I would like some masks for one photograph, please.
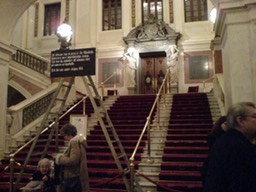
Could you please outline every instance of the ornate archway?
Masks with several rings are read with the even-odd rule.
[[[177,43],[180,38],[181,34],[173,30],[168,24],[163,21],[158,21],[150,18],[147,23],[139,25],[131,31],[127,36],[123,38],[126,44],[128,45],[126,53],[124,55],[124,59],[127,65],[127,72],[129,77],[128,82],[128,89],[134,90],[134,93],[143,93],[143,83],[145,80],[144,76],[145,76],[142,65],[142,60],[141,55],[145,54],[152,55],[152,57],[155,57],[156,53],[161,53],[165,55],[166,68],[171,67],[172,80],[171,84],[178,84],[176,58],[178,55]],[[157,75],[160,72],[156,72]]]

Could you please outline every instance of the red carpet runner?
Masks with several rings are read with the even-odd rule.
[[[207,134],[208,134],[212,127],[212,119],[207,95],[203,93],[190,93],[186,94],[175,94],[173,97],[173,101],[168,132],[166,140],[166,145],[164,149],[163,161],[161,165],[161,171],[159,175],[160,182],[160,186],[158,187],[158,191],[166,191],[170,188],[185,192],[200,192],[202,187],[200,172],[203,163],[208,153],[208,147],[206,141]]]
[[[202,163],[207,156],[208,148],[206,142],[206,137],[212,126],[212,121],[208,101],[206,94],[190,93],[192,94],[178,94],[174,95],[169,128],[166,144],[164,150],[163,163],[160,165],[162,170],[159,176],[160,180],[160,184],[158,191],[168,191],[168,187],[186,192],[197,192],[201,191],[200,171]],[[120,96],[108,112],[125,150],[129,158],[135,146],[155,98],[155,95],[138,95],[134,96]],[[88,150],[87,154],[90,184],[90,192],[103,192],[126,191],[122,179],[111,154],[100,126],[95,126],[88,136]],[[47,133],[40,136],[40,141],[36,146],[36,150],[29,162],[30,168],[26,168],[25,174],[22,178],[22,182],[26,183],[34,170],[38,161],[43,150]],[[2,161],[4,165],[0,167],[0,191],[5,192],[9,191],[9,174],[1,171],[8,163],[7,159]],[[22,164],[29,148],[26,148],[16,155],[16,161]],[[141,154],[145,145],[146,136],[138,151],[135,161],[136,166],[139,163]],[[49,150],[49,154],[56,152],[55,139],[54,137]],[[90,115],[93,111],[90,103],[86,102],[86,114]],[[71,114],[82,114],[82,103]],[[69,115],[60,121],[60,127],[69,122]],[[61,146],[64,146],[63,138],[60,137],[58,141]],[[15,179],[20,169],[16,165],[15,174]]]
[[[116,131],[129,158],[134,149],[145,123],[156,96],[154,95],[135,95],[133,96],[120,96],[108,112]],[[90,184],[90,192],[103,192],[126,191],[123,180],[118,170],[104,136],[101,127],[97,124],[87,137],[88,145],[87,154]],[[26,167],[19,187],[24,186],[29,180],[35,170],[41,154],[44,148],[49,131],[40,136],[39,141],[36,145],[35,150],[28,164],[29,168]],[[9,162],[7,158],[1,161],[3,165],[0,166],[0,192],[9,192],[9,170],[3,172],[3,168],[7,166]],[[83,114],[83,104],[81,103],[69,114],[60,120],[59,127],[62,127],[64,124],[69,123],[69,115],[74,114]],[[21,164],[23,163],[30,147],[30,145],[19,152],[15,157],[16,161]],[[135,165],[137,165],[140,160],[141,154],[145,145],[146,136],[138,150],[135,160]],[[60,147],[56,147],[56,140],[54,136],[48,151],[49,154],[56,153],[56,150]],[[86,113],[89,117],[94,111],[88,99],[86,105]],[[21,168],[21,167],[17,165],[15,167],[14,182]],[[60,136],[58,140],[60,146],[64,147],[64,139]]]
[[[135,147],[145,123],[156,96],[154,95],[135,95],[131,96],[120,96],[108,112],[109,115],[129,159]],[[100,126],[95,126],[95,130],[91,131],[87,139],[88,141],[88,149],[87,155],[89,172],[90,184],[90,192],[101,192],[106,191],[110,192],[119,191],[126,191],[123,180],[117,168]],[[137,165],[140,160],[140,156],[143,151],[145,144],[146,137],[144,137],[143,141],[140,146],[135,159],[135,165]],[[126,168],[125,163],[123,168]]]

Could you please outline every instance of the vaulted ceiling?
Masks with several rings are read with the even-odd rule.
[[[0,41],[4,42],[9,44],[12,38],[11,38],[13,35],[13,31],[15,26],[18,21],[18,20],[28,7],[35,2],[37,1],[35,0],[1,0],[0,3]]]

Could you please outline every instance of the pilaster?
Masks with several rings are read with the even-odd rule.
[[[215,1],[218,8],[218,12],[217,21],[215,25],[215,31],[214,50],[218,50],[217,46],[221,46],[222,54],[225,94],[226,92],[225,98],[226,110],[231,104],[242,101],[251,101],[256,102],[256,89],[254,85],[256,81],[256,71],[255,67],[256,55],[255,51],[256,45],[255,46],[256,33],[255,20],[256,2],[248,1],[229,1]]]
[[[1,91],[0,98],[0,128],[0,157],[1,159],[4,155],[6,147],[6,138],[8,138],[8,131],[6,127],[6,119],[7,105],[8,85],[9,65],[10,59],[12,54],[14,50],[9,46],[1,42],[0,43],[0,90]]]

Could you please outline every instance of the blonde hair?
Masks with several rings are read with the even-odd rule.
[[[43,159],[39,160],[37,167],[37,169],[40,169],[40,167],[43,163],[48,164],[49,168],[50,177],[53,178],[54,176],[54,164],[53,166],[54,162],[53,161],[48,159],[49,158],[41,158]]]
[[[49,168],[51,168],[51,162],[48,158],[44,158],[40,160],[39,159],[38,166],[36,167],[40,168],[41,164],[45,163],[49,165]]]

